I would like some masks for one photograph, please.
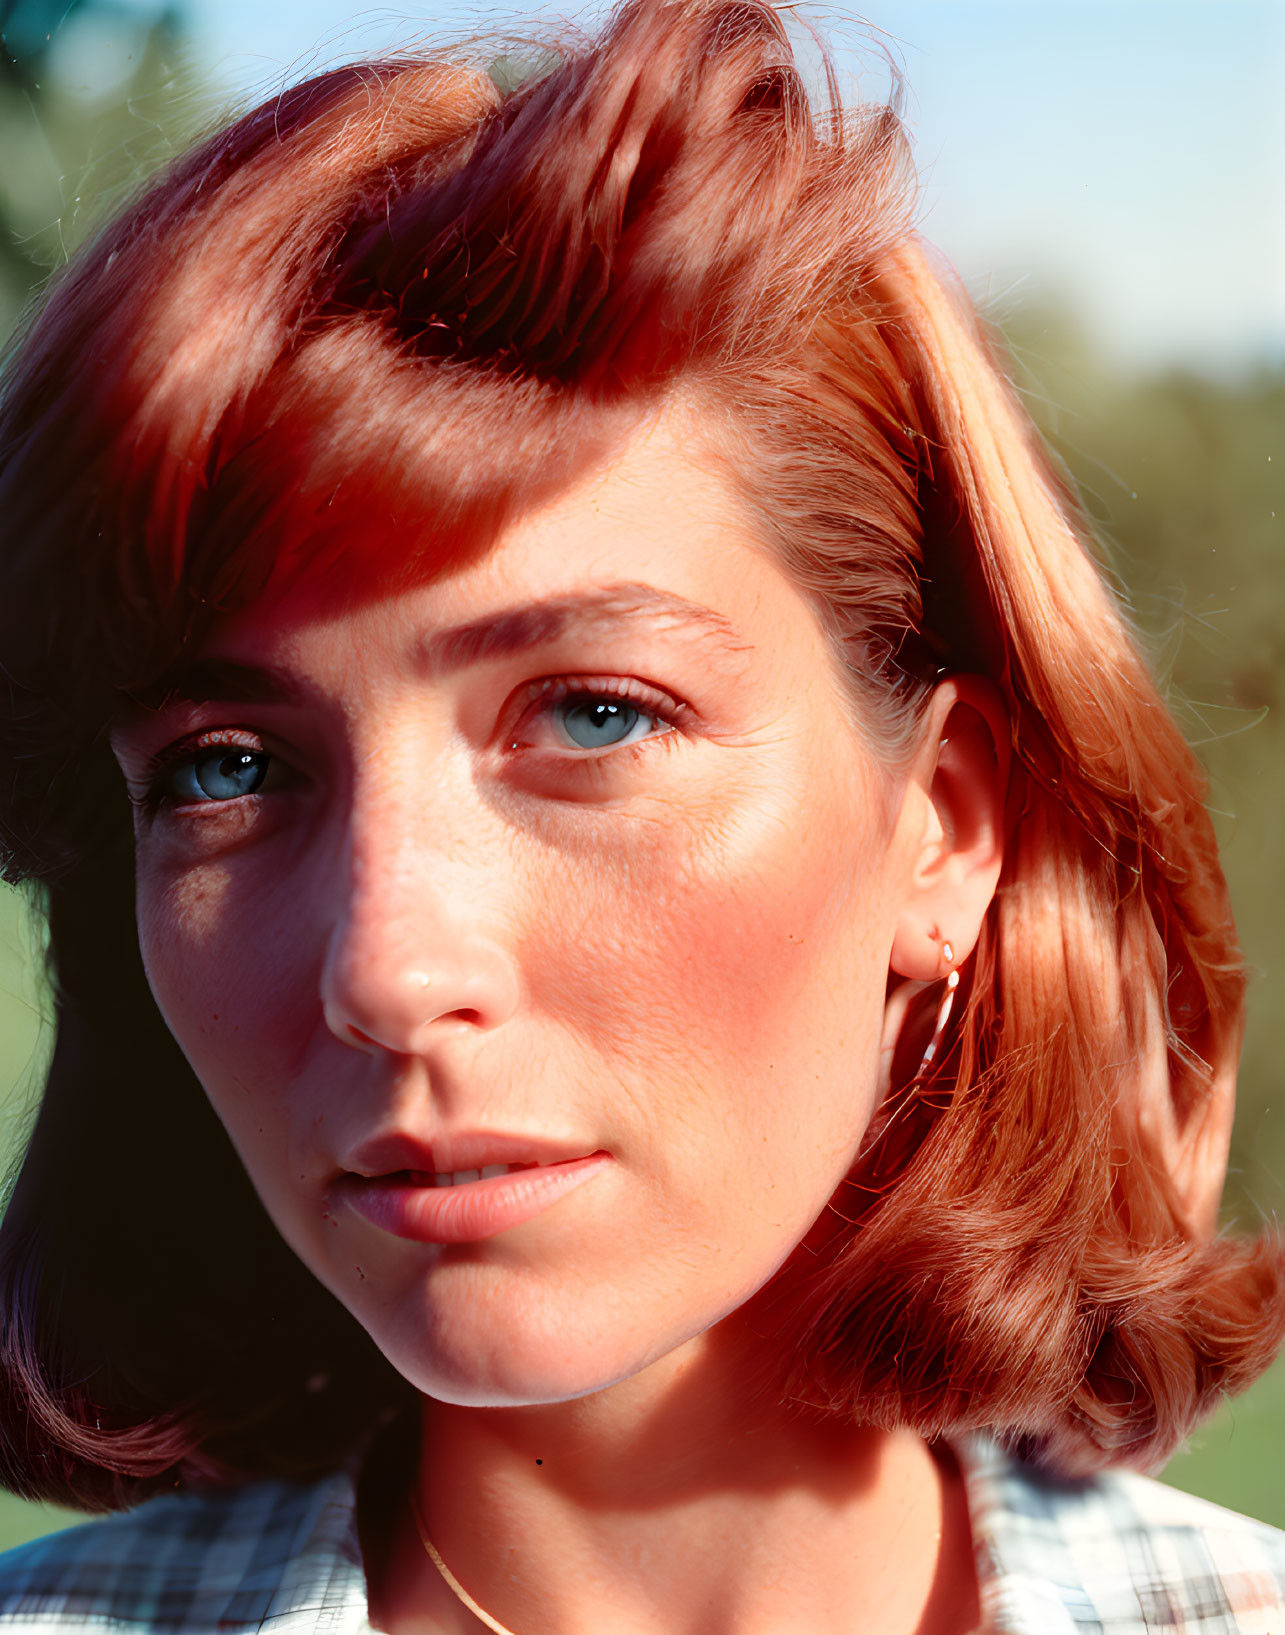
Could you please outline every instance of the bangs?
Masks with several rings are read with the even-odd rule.
[[[517,517],[550,500],[611,456],[643,412],[636,402],[599,403],[537,379],[408,355],[378,322],[363,314],[330,327],[281,361],[246,402],[233,433],[223,436],[220,467],[209,485],[190,498],[162,480],[148,486],[174,495],[171,506],[151,508],[143,571],[151,574],[151,594],[134,603],[112,683],[129,688],[151,678],[126,675],[126,653],[141,654],[163,626],[171,653],[150,652],[150,671],[200,639],[216,619],[292,592],[304,578],[322,595],[351,603],[452,573],[488,550]]]

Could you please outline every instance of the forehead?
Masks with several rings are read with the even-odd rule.
[[[441,676],[531,650],[575,644],[587,648],[619,638],[680,640],[724,664],[769,663],[808,671],[831,663],[829,646],[813,611],[762,541],[725,472],[707,454],[683,417],[653,418],[609,461],[545,505],[530,510],[469,556],[435,551],[432,539],[410,542],[415,571],[399,584],[380,574],[355,585],[350,575],[310,574],[217,625],[186,673],[194,692],[207,688],[208,661],[253,662],[267,653],[289,665],[298,646],[322,635],[339,650],[391,636],[418,674]]]

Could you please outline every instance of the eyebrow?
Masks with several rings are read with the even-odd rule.
[[[495,660],[555,641],[571,631],[606,632],[622,621],[643,619],[666,630],[687,631],[710,637],[727,653],[745,652],[750,645],[724,615],[680,596],[638,583],[622,583],[500,610],[473,621],[427,635],[419,652],[432,675],[448,674],[477,663]],[[158,712],[174,705],[212,702],[299,705],[308,690],[287,671],[217,658],[197,658],[171,668],[158,679],[129,693],[127,711]]]
[[[745,652],[750,645],[724,615],[685,598],[639,583],[620,583],[593,591],[573,593],[497,612],[428,636],[420,650],[430,672],[442,675],[473,664],[497,659],[557,640],[570,631],[582,633],[606,632],[624,620],[644,620],[666,631],[690,631],[714,638],[716,645],[729,652]]]
[[[305,688],[288,673],[271,666],[260,666],[214,658],[199,658],[174,666],[152,682],[128,692],[128,705],[145,712],[156,712],[177,704],[199,704],[209,701],[297,705],[304,699]]]

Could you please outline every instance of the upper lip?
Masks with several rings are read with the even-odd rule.
[[[433,1174],[448,1174],[502,1164],[519,1163],[552,1164],[590,1155],[599,1149],[587,1142],[525,1134],[477,1131],[444,1133],[428,1141],[399,1131],[373,1138],[363,1144],[342,1164],[346,1173],[369,1179],[405,1171]]]

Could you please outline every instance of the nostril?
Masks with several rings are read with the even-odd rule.
[[[417,950],[407,959],[395,924],[389,932],[390,915],[377,919],[373,914],[359,922],[351,915],[337,921],[328,946],[318,989],[326,1027],[343,1045],[366,1054],[416,1054],[428,1047],[435,1025],[446,1022],[460,1028],[485,1031],[511,1016],[517,1004],[517,975],[508,952],[482,940],[459,939],[444,950],[440,966],[431,966]]]

